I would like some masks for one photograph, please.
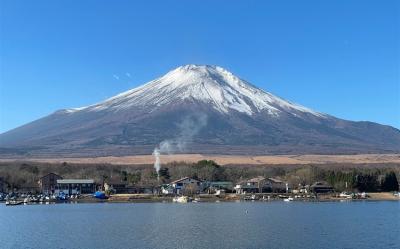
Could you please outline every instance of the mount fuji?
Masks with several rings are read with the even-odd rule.
[[[46,157],[67,156],[92,156],[150,154],[156,146],[167,153],[238,154],[254,155],[267,154],[341,154],[364,153],[387,153],[400,152],[400,131],[392,127],[364,121],[356,122],[340,119],[327,114],[321,113],[283,99],[261,89],[239,78],[230,72],[218,66],[198,65],[187,65],[176,68],[163,76],[131,90],[122,93],[99,103],[84,107],[59,110],[50,115],[7,132],[0,134],[0,156],[42,156]]]

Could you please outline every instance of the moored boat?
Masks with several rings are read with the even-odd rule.
[[[352,199],[353,195],[352,197],[352,194],[345,192],[343,192],[339,194],[340,199],[341,198]]]
[[[104,200],[110,198],[105,194],[106,193],[102,191],[98,191],[96,192],[95,192],[94,196],[95,198]]]
[[[7,201],[6,200],[5,205],[8,206],[20,205],[24,203],[23,201],[9,200],[11,201]]]
[[[173,198],[173,202],[182,203],[187,203],[189,202],[189,198],[186,196],[178,196],[180,197],[175,197]]]
[[[245,195],[244,200],[249,201],[247,200],[253,201],[257,200],[260,198],[255,195],[250,195],[252,196],[246,196]]]

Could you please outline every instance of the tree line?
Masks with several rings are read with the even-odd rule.
[[[203,160],[196,163],[175,162],[164,164],[159,172],[159,177],[152,165],[124,165],[102,164],[56,163],[20,162],[0,163],[0,181],[9,188],[26,189],[37,187],[37,183],[40,177],[51,172],[58,174],[65,178],[90,178],[100,183],[105,179],[124,182],[130,185],[141,186],[155,186],[188,176],[196,179],[214,181],[230,181],[234,183],[251,178],[259,176],[279,178],[287,182],[293,187],[301,185],[310,185],[318,181],[324,181],[333,186],[337,191],[354,190],[370,192],[385,191],[399,191],[400,164],[347,164],[301,165],[226,165],[222,166],[213,161]]]

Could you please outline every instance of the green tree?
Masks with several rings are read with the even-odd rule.
[[[141,172],[137,172],[135,173],[128,173],[127,176],[127,181],[132,184],[137,184],[140,180],[141,182]]]
[[[159,171],[159,176],[163,183],[167,182],[170,178],[169,168],[164,167],[166,168],[161,168]]]
[[[378,190],[378,179],[377,175],[372,173],[367,173],[363,174],[359,173],[361,174],[356,175],[355,179],[356,179],[355,187],[360,191],[366,191],[373,192]]]
[[[128,180],[127,176],[128,178],[128,174],[127,171],[123,170],[122,172],[121,170],[121,176],[120,176],[122,181],[127,181]]]
[[[193,167],[194,171],[191,176],[192,177],[196,179],[197,178],[202,180],[219,181],[227,179],[224,173],[224,168],[223,168],[215,162],[211,160],[201,160],[196,163]]]
[[[381,186],[382,191],[398,191],[399,189],[399,184],[395,173],[392,171],[393,172],[386,173],[382,183]]]

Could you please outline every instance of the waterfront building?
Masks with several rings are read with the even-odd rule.
[[[57,184],[57,180],[62,179],[62,177],[54,173],[50,173],[48,174],[43,176],[39,179],[38,184],[39,184],[40,192],[46,194],[53,194],[56,189]]]
[[[327,193],[334,192],[334,188],[327,183],[325,182],[315,182],[314,184],[310,186],[310,190],[315,193]]]
[[[277,193],[289,192],[289,188],[288,183],[276,178],[267,178],[266,182],[270,187],[271,191]]]
[[[138,193],[139,191],[140,190],[136,187],[131,185],[130,186],[128,182],[124,181],[117,180],[113,179],[108,179],[104,181],[104,186],[103,186],[105,191],[109,191],[114,194],[127,194]]]
[[[251,179],[238,182],[238,183],[234,188],[236,192],[236,193],[240,194],[253,193],[257,193],[270,192],[272,191],[267,191],[266,187],[270,187],[266,185],[266,178],[264,177],[258,176],[260,177],[253,178]]]
[[[171,182],[170,184],[174,190],[174,193],[177,194],[193,194],[200,193],[202,189],[202,181],[198,180],[189,177],[185,177],[178,180]]]
[[[289,189],[287,183],[275,178],[267,178],[260,176],[251,179],[239,182],[234,188],[235,192],[240,194],[253,193],[264,193],[275,192],[280,193],[285,192]]]
[[[95,192],[96,188],[95,184],[93,179],[60,179],[58,180],[57,181],[57,186],[55,191],[56,193],[63,192],[70,195],[75,194],[92,194]]]

